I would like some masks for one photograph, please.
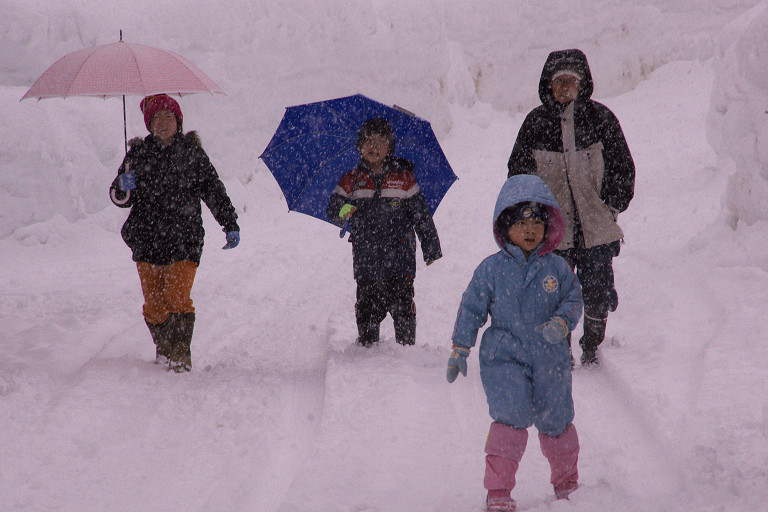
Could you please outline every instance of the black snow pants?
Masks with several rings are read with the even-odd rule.
[[[564,258],[577,276],[582,287],[584,303],[584,314],[589,317],[600,319],[607,318],[609,311],[615,311],[618,305],[618,297],[615,287],[612,259],[620,254],[620,241],[585,249],[581,248],[574,248],[555,252]]]
[[[620,254],[620,241],[607,244],[601,245],[586,249],[582,248],[574,248],[555,252],[566,260],[571,268],[576,274],[582,287],[584,306],[583,337],[578,341],[582,349],[593,355],[604,338],[608,313],[616,310],[618,305],[618,297],[615,287],[612,259]]]
[[[414,280],[411,276],[398,278],[367,280],[357,280],[357,286],[355,311],[359,337],[357,342],[364,346],[369,346],[379,341],[379,326],[389,312],[393,318],[397,343],[404,345],[411,345],[415,344],[416,314],[414,296]]]

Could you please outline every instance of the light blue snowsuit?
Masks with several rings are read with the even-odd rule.
[[[494,237],[501,250],[485,259],[477,268],[462,298],[452,339],[454,345],[469,349],[475,345],[478,332],[490,313],[491,325],[483,332],[479,356],[481,377],[487,398],[490,416],[496,421],[522,430],[534,424],[539,432],[552,436],[560,435],[574,417],[570,354],[567,339],[554,345],[547,342],[534,328],[556,316],[565,320],[570,332],[574,329],[582,313],[583,305],[580,284],[564,259],[550,252],[559,244],[564,232],[564,221],[553,195],[541,179],[532,175],[518,175],[507,179],[497,199],[493,218]],[[534,200],[545,205],[548,213],[548,226],[543,243],[526,259],[521,249],[506,242],[496,228],[496,221],[503,210],[515,204]]]

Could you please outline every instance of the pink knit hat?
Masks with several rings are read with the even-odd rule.
[[[168,110],[174,113],[181,127],[183,120],[183,116],[179,104],[172,98],[165,94],[156,94],[158,95],[147,96],[141,101],[140,106],[142,112],[144,116],[144,120],[147,130],[151,132],[150,125],[153,117],[158,111]]]

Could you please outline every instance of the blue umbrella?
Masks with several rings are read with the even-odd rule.
[[[280,186],[290,210],[299,212],[330,222],[325,213],[331,194],[344,173],[354,168],[360,159],[356,146],[358,130],[364,122],[377,116],[386,119],[393,127],[396,144],[395,156],[407,159],[414,164],[415,177],[430,209],[433,214],[447,191],[457,178],[440,147],[429,122],[397,106],[391,107],[358,94],[342,98],[289,107],[267,147],[260,157],[265,163]]]

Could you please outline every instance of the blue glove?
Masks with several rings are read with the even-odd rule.
[[[545,323],[535,327],[534,331],[541,333],[545,341],[551,344],[557,344],[563,341],[563,340],[567,335],[569,331],[565,320],[559,317],[553,317],[552,319]]]
[[[226,234],[226,245],[221,248],[226,250],[237,247],[240,241],[240,236],[239,231],[227,231]]]
[[[118,179],[118,185],[121,191],[127,192],[136,188],[135,173],[131,168],[129,170],[121,174]]]
[[[466,377],[467,373],[467,358],[471,350],[461,347],[454,347],[449,358],[446,376],[449,383],[453,383],[456,379],[459,373]]]

